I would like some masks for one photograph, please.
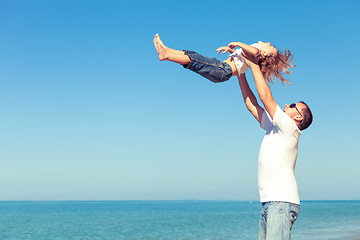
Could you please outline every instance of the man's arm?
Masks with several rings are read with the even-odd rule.
[[[232,42],[227,45],[232,49],[237,48],[235,47],[239,47],[241,48],[246,52],[251,55],[255,56],[259,54],[259,49],[257,48],[244,43],[238,42]]]
[[[251,61],[245,58],[244,58],[248,66],[251,68],[255,82],[260,101],[263,103],[266,110],[270,115],[273,120],[277,108],[277,104],[273,98],[270,88],[267,83],[266,83],[261,71],[259,65],[255,64]]]
[[[246,79],[245,74],[241,74],[238,78],[239,83],[243,98],[247,108],[250,112],[256,119],[261,125],[261,120],[264,109],[260,106],[259,105],[256,98],[250,88]]]

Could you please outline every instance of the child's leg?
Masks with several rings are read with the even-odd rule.
[[[214,58],[208,58],[201,55],[195,52],[186,50],[182,51],[175,50],[167,47],[163,44],[158,34],[156,34],[153,41],[156,49],[159,55],[159,60],[161,61],[168,60],[183,65],[183,67],[193,71],[199,74],[213,82],[222,82],[226,81],[231,77],[236,69],[233,63],[222,62]]]
[[[230,68],[231,66],[232,76],[237,76],[238,74],[237,69],[235,65],[235,62],[229,58],[225,60],[222,62],[229,64]]]
[[[190,59],[188,56],[184,55],[184,52],[166,47],[162,42],[158,34],[156,34],[154,38],[154,45],[159,55],[159,60],[162,61],[166,60],[170,61],[184,65],[190,63]]]
[[[168,51],[175,54],[183,55],[184,53],[184,51],[181,51],[169,48],[165,46],[160,38],[159,34],[156,34],[154,38],[154,43],[156,39],[156,42],[165,48],[167,48],[167,52]]]
[[[199,74],[204,77],[215,83],[222,82],[229,80],[233,73],[231,66],[225,62],[222,62],[215,58],[211,58],[205,57],[193,51],[185,50],[184,53],[186,55],[191,59],[190,63],[182,66],[188,69]]]

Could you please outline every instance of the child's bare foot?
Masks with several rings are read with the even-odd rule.
[[[155,37],[156,39],[157,37],[158,41],[162,47],[167,48],[163,43],[161,39],[160,38],[159,34],[156,34]]]
[[[159,60],[162,61],[166,60],[168,59],[167,48],[163,43],[160,38],[158,34],[156,34],[153,41],[158,54],[159,54]]]

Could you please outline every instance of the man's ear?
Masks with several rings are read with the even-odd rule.
[[[299,122],[303,120],[303,117],[300,115],[296,115],[294,118],[295,120]]]

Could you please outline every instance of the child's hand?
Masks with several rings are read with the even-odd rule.
[[[225,54],[227,52],[233,53],[234,51],[234,50],[226,46],[222,46],[224,47],[221,47],[216,50],[218,54],[222,53],[220,54]]]
[[[237,48],[235,47],[239,47],[239,42],[232,42],[228,44],[228,47],[232,49]]]

